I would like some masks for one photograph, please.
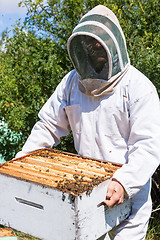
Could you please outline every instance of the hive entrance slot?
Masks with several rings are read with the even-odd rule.
[[[15,197],[16,201],[22,204],[23,204],[33,207],[43,210],[44,210],[44,207],[41,205],[27,200]]]

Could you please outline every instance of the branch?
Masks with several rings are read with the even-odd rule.
[[[152,209],[152,213],[160,210],[160,208],[158,208],[153,210]]]
[[[145,12],[143,8],[141,2],[140,4],[140,0],[138,0],[138,2],[140,6],[140,7],[142,10],[144,14]]]
[[[52,17],[52,14],[46,10],[44,6],[41,4],[39,4],[39,5],[43,11],[51,17]],[[52,8],[53,13],[56,15],[56,14],[55,10],[54,12]]]
[[[160,186],[159,185],[153,177],[152,180],[155,185],[157,189],[160,189]]]

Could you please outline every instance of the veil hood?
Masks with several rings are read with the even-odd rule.
[[[111,10],[104,6],[98,5],[83,16],[78,25],[74,29],[71,36],[68,40],[67,47],[70,58],[80,77],[79,86],[80,90],[84,93],[90,95],[96,96],[100,96],[106,94],[111,94],[114,90],[122,75],[127,71],[130,61],[128,56],[125,37],[121,28],[118,20],[114,13]],[[92,39],[97,42],[101,45],[106,59],[98,71],[95,66],[90,59],[91,54],[96,56],[97,53],[87,45],[88,39]]]

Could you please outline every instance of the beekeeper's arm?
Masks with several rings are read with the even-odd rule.
[[[128,141],[128,163],[123,165],[122,168],[118,169],[115,173],[113,177],[113,181],[109,187],[108,199],[106,202],[107,205],[113,206],[115,202],[120,203],[123,201],[122,199],[124,195],[124,189],[130,199],[132,197],[139,192],[141,188],[145,185],[153,174],[160,163],[160,156],[159,152],[160,146],[160,108],[159,99],[155,89],[153,87],[152,90],[141,98],[137,98],[135,101],[130,103],[130,135]],[[112,191],[112,197],[110,195]],[[134,93],[136,97],[136,92]]]
[[[69,73],[68,75],[64,77],[64,78],[58,86],[53,94],[45,104],[40,111],[38,115],[40,119],[35,125],[32,130],[31,133],[23,147],[21,151],[17,153],[16,157],[20,157],[30,153],[38,149],[45,148],[49,148],[55,145],[55,146],[60,142],[60,138],[63,136],[69,135],[68,134],[70,130],[68,120],[64,109],[67,103],[65,91],[66,82],[69,81]]]

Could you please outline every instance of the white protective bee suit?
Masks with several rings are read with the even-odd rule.
[[[123,164],[122,168],[116,171],[114,176],[123,186],[128,195],[132,200],[132,212],[128,219],[115,228],[110,235],[110,239],[121,240],[144,240],[151,212],[150,183],[150,179],[160,162],[160,110],[159,99],[155,87],[144,75],[131,65],[128,57],[124,35],[116,17],[109,9],[100,5],[93,9],[83,17],[78,25],[74,30],[68,41],[68,52],[75,69],[67,74],[60,83],[53,94],[39,112],[40,121],[36,123],[21,152],[16,155],[17,158],[35,150],[56,145],[60,142],[60,138],[67,135],[71,130],[73,134],[75,147],[78,154],[90,157]],[[95,40],[100,43],[103,49],[103,57],[101,66],[98,67],[92,63],[95,53],[94,48],[87,43],[91,40]]]

